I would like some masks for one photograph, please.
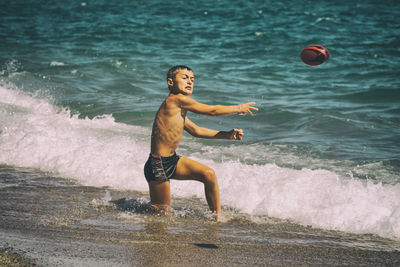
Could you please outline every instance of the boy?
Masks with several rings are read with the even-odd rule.
[[[168,96],[161,105],[156,115],[153,126],[151,140],[151,152],[144,168],[145,177],[149,185],[150,196],[152,205],[159,211],[169,211],[170,201],[170,184],[169,179],[184,180],[197,180],[204,184],[206,199],[210,209],[217,216],[221,211],[218,184],[214,170],[200,163],[182,156],[178,156],[175,151],[179,144],[185,129],[192,136],[204,138],[223,139],[242,140],[243,131],[240,129],[234,129],[228,132],[209,129],[198,126],[187,118],[187,111],[201,114],[214,116],[234,114],[244,114],[248,113],[253,115],[252,110],[259,110],[253,106],[256,102],[252,102],[229,106],[217,105],[208,105],[200,103],[190,97],[193,91],[194,81],[194,73],[188,66],[174,66],[167,72],[167,84],[170,92]]]

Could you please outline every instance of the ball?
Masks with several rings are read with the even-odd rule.
[[[312,66],[320,65],[328,60],[330,54],[328,50],[328,49],[321,45],[315,44],[307,46],[303,49],[300,55],[301,60],[306,64]]]

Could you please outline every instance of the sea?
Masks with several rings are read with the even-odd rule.
[[[400,2],[367,0],[277,1],[264,0],[168,1],[152,0],[88,1],[17,0],[0,2],[0,180],[2,220],[38,217],[37,225],[60,224],[65,227],[73,219],[56,215],[70,197],[74,199],[75,212],[68,211],[70,218],[89,203],[117,206],[114,216],[122,216],[133,224],[138,216],[147,217],[134,209],[149,205],[148,186],[143,173],[143,167],[150,151],[151,128],[157,109],[167,95],[166,73],[173,65],[188,65],[195,73],[194,100],[211,105],[234,105],[255,100],[258,110],[254,115],[208,116],[188,113],[188,117],[199,126],[219,130],[244,129],[242,141],[198,139],[185,133],[176,153],[200,162],[214,169],[218,177],[223,211],[231,221],[244,220],[253,225],[290,224],[310,232],[318,231],[378,240],[387,240],[390,250],[400,249]],[[189,181],[171,181],[173,217],[210,219],[202,184]],[[301,49],[311,44],[321,44],[330,51],[330,59],[318,66],[305,65],[300,58]],[[11,207],[39,197],[43,199],[58,199],[33,209],[14,211]],[[90,188],[98,193],[95,198],[78,201],[86,191],[76,188]],[[129,209],[119,209],[115,202],[134,205]]]

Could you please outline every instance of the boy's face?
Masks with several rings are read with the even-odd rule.
[[[170,78],[167,79],[167,83],[171,92],[174,93],[181,93],[185,95],[191,95],[193,91],[194,83],[194,74],[192,71],[185,69],[180,69],[177,73],[174,79]]]

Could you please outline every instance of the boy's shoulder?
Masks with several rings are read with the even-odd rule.
[[[188,95],[185,95],[180,93],[178,94],[173,94],[167,95],[169,96],[165,99],[168,101],[170,101],[180,103],[189,101],[193,101],[193,98]]]

